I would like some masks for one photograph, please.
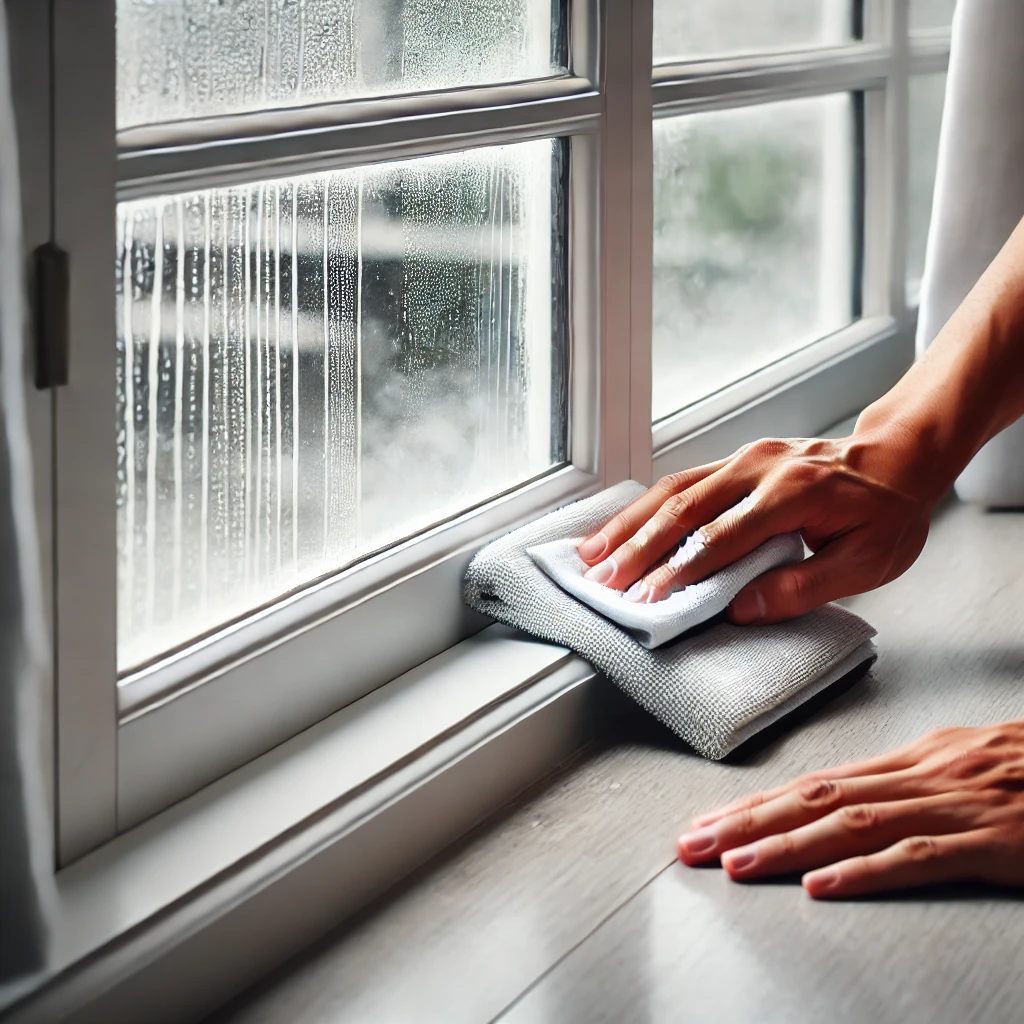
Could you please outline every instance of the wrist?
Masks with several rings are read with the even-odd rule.
[[[893,400],[891,392],[864,410],[857,422],[851,441],[856,450],[858,469],[895,491],[928,507],[933,507],[951,487],[972,453],[964,450],[962,439],[949,432],[950,422],[925,403],[910,405]]]

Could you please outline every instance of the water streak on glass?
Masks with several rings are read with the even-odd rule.
[[[563,209],[564,143],[546,140],[120,204],[118,211],[117,464],[119,666],[124,671],[361,557],[544,471],[566,459],[566,349],[557,341],[565,310],[564,227],[553,211]]]
[[[117,0],[117,124],[121,127],[426,89],[440,89],[543,77],[564,73],[562,0],[300,0]]]
[[[854,136],[851,98],[847,95],[836,95],[655,120],[654,128],[654,193],[653,366],[652,415],[659,420],[849,323],[853,315],[854,215]]]
[[[853,0],[705,0],[654,0],[654,60],[656,64],[726,55],[805,49],[816,46],[841,44],[852,40],[854,25]]]

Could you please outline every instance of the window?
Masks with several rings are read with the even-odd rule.
[[[930,205],[952,3],[873,3],[733,0],[716,5],[653,0],[653,223],[651,401],[656,475],[725,454],[773,421],[799,431],[809,414],[773,390],[810,372],[815,379],[801,393],[819,418],[828,415],[827,380],[863,389],[866,403],[910,356],[907,341],[920,276]],[[886,137],[893,124],[907,124],[905,141]],[[904,144],[909,168],[905,175],[895,169]]]
[[[909,9],[909,27],[912,32],[923,30],[948,29],[951,23],[957,0],[910,0]]]
[[[88,11],[62,0],[55,7],[55,236],[72,261],[73,381],[56,401],[57,562],[67,568],[57,599],[59,687],[67,713],[57,780],[69,810],[60,823],[65,860],[196,789],[470,634],[485,624],[461,607],[459,579],[480,542],[602,483],[603,437],[615,416],[601,411],[596,388],[605,345],[599,319],[587,310],[600,296],[597,210],[605,123],[598,74],[596,4],[563,0],[463,0],[440,8],[418,2],[96,0]],[[96,752],[96,771],[75,771],[75,748]]]
[[[850,95],[842,94],[665,118],[654,121],[653,419],[659,420],[787,354],[847,325],[854,315],[855,153],[856,128]]]
[[[118,451],[118,670],[130,670],[370,553],[564,463],[566,454],[565,274],[552,275],[552,264],[564,265],[563,185],[564,143],[541,140],[122,203],[119,207],[117,417]]]
[[[724,55],[781,52],[849,42],[853,38],[854,22],[853,16],[854,0],[723,0],[710,4],[695,0],[654,0],[654,62],[660,64]]]
[[[58,837],[64,864],[472,634],[486,623],[461,605],[464,566],[480,544],[560,504],[631,476],[644,481],[734,448],[753,434],[812,434],[870,401],[899,375],[913,353],[913,311],[951,6],[838,0],[631,0],[461,0],[441,5],[412,0],[55,0],[43,50],[53,54],[51,198],[52,239],[70,254],[71,383],[53,392],[37,444],[52,451]]]
[[[931,213],[940,130],[946,85],[946,75],[941,73],[911,77],[909,89],[909,164],[907,262],[907,289],[915,295],[919,289],[924,266],[926,244]]]
[[[228,4],[191,0],[117,0],[117,123],[119,128],[395,93],[430,91],[562,75],[567,71],[563,49],[564,14],[560,0],[456,0],[450,3],[348,0],[238,0]]]

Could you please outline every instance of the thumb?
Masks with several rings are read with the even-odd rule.
[[[772,570],[754,580],[740,591],[729,606],[728,617],[735,625],[770,624],[795,618],[823,604],[859,592],[855,578],[857,561],[842,543],[828,546],[800,563]]]

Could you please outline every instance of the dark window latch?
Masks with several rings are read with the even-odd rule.
[[[69,377],[69,294],[70,278],[68,253],[53,243],[47,243],[35,249],[34,258],[35,298],[35,386],[42,390],[67,385]]]

